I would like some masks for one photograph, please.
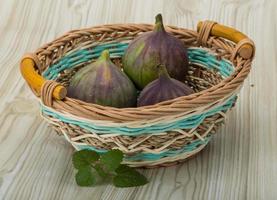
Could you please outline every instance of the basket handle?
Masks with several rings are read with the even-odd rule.
[[[22,75],[28,84],[38,96],[42,93],[41,92],[43,86],[46,82],[46,80],[41,76],[37,73],[36,68],[36,63],[33,55],[29,54],[26,54],[22,59],[20,65],[20,70]],[[61,85],[57,85],[54,89],[52,95],[54,99],[61,100],[65,98],[67,91],[65,87]]]
[[[209,34],[213,36],[222,37],[231,41],[232,41],[238,45],[240,44],[240,46],[236,48],[238,54],[245,59],[249,59],[253,57],[255,49],[253,42],[244,34],[237,30],[233,28],[215,23],[213,21],[210,27]],[[200,31],[206,23],[210,22],[211,23],[210,21],[203,21],[205,22],[200,21],[197,26],[197,32],[201,32]]]

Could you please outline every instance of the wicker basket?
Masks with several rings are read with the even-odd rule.
[[[204,148],[218,128],[224,121],[226,114],[235,104],[237,94],[250,71],[255,48],[253,42],[240,32],[228,27],[209,21],[198,23],[198,31],[194,31],[170,26],[166,27],[167,31],[183,41],[189,48],[190,69],[187,78],[189,85],[194,89],[195,93],[188,96],[181,97],[150,106],[134,108],[116,108],[87,103],[66,97],[66,86],[75,72],[98,57],[102,50],[109,49],[114,63],[121,67],[121,58],[129,42],[142,33],[153,30],[153,25],[143,24],[120,24],[106,25],[72,31],[43,46],[33,53],[25,55],[21,63],[21,72],[32,90],[40,99],[42,117],[50,123],[58,133],[63,134],[68,141],[78,150],[86,148],[102,153],[110,149],[119,149],[125,153],[124,163],[134,167],[145,167],[166,166],[174,164],[194,155]]]

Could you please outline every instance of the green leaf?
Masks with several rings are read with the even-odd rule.
[[[87,166],[80,168],[77,173],[75,177],[76,181],[79,186],[91,186],[95,184],[96,183],[96,179],[91,170],[91,167]]]
[[[130,171],[135,171],[135,169],[123,164],[118,165],[120,166],[114,171],[118,174],[123,174]]]
[[[73,155],[73,164],[76,169],[79,169],[83,167],[91,165],[91,164],[99,159],[99,155],[94,151],[88,150],[82,150],[75,152]]]
[[[113,178],[113,184],[117,187],[132,187],[144,185],[148,183],[148,180],[141,174],[134,169],[129,167],[125,165],[121,165],[114,171],[118,174]]]
[[[106,153],[102,155],[101,154],[100,161],[104,166],[105,166],[108,171],[113,171],[118,168],[123,159],[123,153],[119,150],[111,150]]]
[[[98,172],[99,176],[102,176],[100,177],[104,178],[108,177],[109,174],[105,172],[100,164],[96,164],[94,167],[94,169]]]

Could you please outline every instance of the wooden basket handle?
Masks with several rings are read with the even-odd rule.
[[[244,58],[245,59],[249,59],[252,57],[253,57],[255,49],[253,42],[244,34],[237,30],[233,28],[215,23],[213,23],[209,34],[213,36],[220,37],[230,40],[237,44],[241,44],[239,43],[242,42],[244,43],[237,49],[240,56]],[[199,32],[203,26],[205,22],[200,21],[197,26],[197,32]]]
[[[36,92],[36,94],[40,96],[42,88],[46,81],[43,77],[38,74],[36,70],[36,64],[34,59],[32,55],[30,54],[28,54],[24,56],[21,61],[20,66],[21,73],[24,78],[32,89]],[[65,98],[67,91],[65,87],[61,85],[57,85],[54,90],[52,95],[54,99],[61,100]]]

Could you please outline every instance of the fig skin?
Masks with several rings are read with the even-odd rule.
[[[123,71],[113,63],[110,59],[108,50],[104,50],[99,58],[94,62],[83,68],[76,73],[71,80],[68,89],[68,97],[78,99],[89,103],[93,103],[105,106],[117,107],[118,108],[128,107],[132,107],[136,106],[137,96],[137,91],[134,85],[131,81]]]
[[[181,81],[185,81],[185,75],[187,74],[189,62],[188,59],[187,49],[181,41],[172,35],[166,32],[162,22],[162,18],[161,14],[156,15],[156,20],[154,30],[151,32],[144,33],[136,38],[131,42],[126,50],[122,60],[124,72],[126,73],[139,89],[143,89],[147,84],[154,80],[158,78],[158,75],[156,67],[158,64],[162,64],[166,66],[168,72],[171,77]]]
[[[157,68],[159,72],[159,78],[148,84],[142,91],[139,96],[137,106],[139,107],[144,106],[153,105],[157,103],[173,99],[181,96],[185,96],[193,93],[193,91],[190,87],[183,83],[175,79],[171,78],[170,77],[167,71],[165,66],[161,65],[157,66]]]

